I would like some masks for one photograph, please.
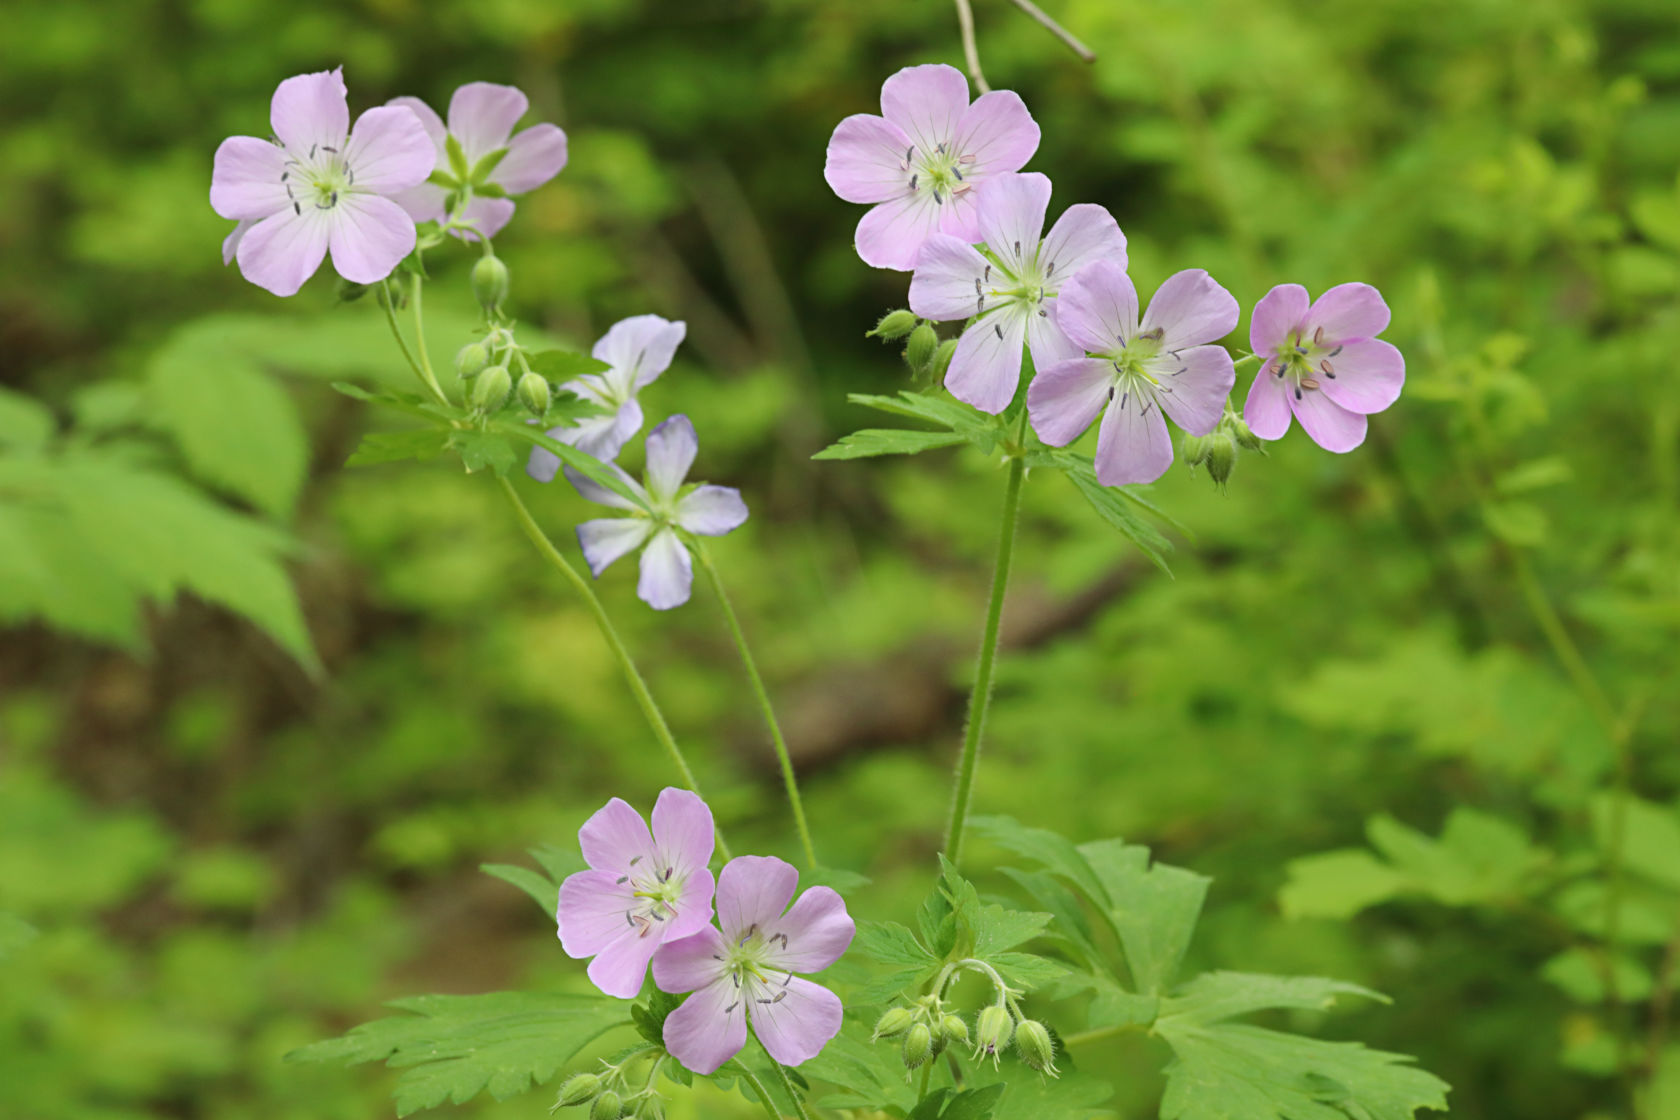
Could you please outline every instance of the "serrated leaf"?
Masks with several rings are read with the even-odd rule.
[[[1080,849],[1059,834],[1048,830],[1026,827],[1008,816],[977,816],[972,819],[971,828],[998,846],[1036,862],[1047,871],[1066,880],[1079,889],[1096,906],[1106,909],[1109,904],[1107,893]]]
[[[588,355],[560,349],[550,349],[527,355],[527,360],[532,370],[552,381],[561,382],[584,375],[604,373],[611,369],[611,364]]]
[[[1116,488],[1104,487],[1096,479],[1094,471],[1083,464],[1065,469],[1066,476],[1102,519],[1117,530],[1137,547],[1165,574],[1172,575],[1164,555],[1172,549],[1170,542],[1155,528],[1135,512]]]
[[[847,394],[849,402],[893,415],[923,420],[961,435],[985,454],[990,454],[1004,434],[1002,418],[983,414],[969,406],[947,398],[905,390],[892,397],[864,394]]]
[[[890,455],[913,455],[924,451],[951,446],[967,442],[967,437],[957,432],[931,432],[902,429],[863,429],[845,436],[840,440],[812,456],[813,460],[845,460]]]
[[[1158,1022],[1166,1029],[1205,1026],[1262,1010],[1273,1009],[1325,1010],[1333,1006],[1339,996],[1355,996],[1383,1003],[1391,1002],[1383,994],[1358,985],[1321,977],[1300,977],[1216,971],[1199,975],[1161,1003]]]
[[[393,432],[373,432],[365,434],[356,448],[346,461],[346,466],[362,466],[406,460],[428,460],[441,454],[449,447],[450,433],[440,427]]]
[[[517,460],[516,454],[510,442],[504,437],[495,433],[472,429],[452,429],[448,435],[448,445],[460,455],[464,467],[470,474],[488,468],[499,477],[505,476],[514,466]]]
[[[1388,900],[1408,889],[1411,880],[1365,849],[1345,849],[1295,859],[1287,865],[1288,880],[1278,893],[1278,901],[1285,916],[1291,919],[1320,918],[1344,920],[1369,907]]]
[[[852,1108],[872,1110],[887,1107],[907,1112],[916,1102],[916,1094],[905,1074],[898,1047],[891,1044],[871,1042],[872,1027],[849,1015],[844,1022],[840,1033],[815,1057],[799,1067],[811,1080],[836,1086],[840,1091],[826,1096],[816,1102],[823,1108],[845,1109]]]
[[[905,1120],[989,1120],[1006,1087],[1003,1083],[976,1089],[959,1091],[949,1088],[939,1088],[921,1100],[907,1116]]]
[[[650,1044],[663,1047],[663,1031],[666,1018],[683,1002],[682,996],[668,993],[656,989],[650,994],[647,1005],[637,1004],[632,1009],[632,1020],[639,1034]]]
[[[543,875],[519,865],[486,863],[479,866],[481,871],[506,882],[524,892],[535,901],[547,916],[554,918],[558,902],[558,885]]]
[[[938,958],[927,950],[909,929],[897,923],[864,920],[858,923],[856,936],[852,949],[876,962],[890,965],[919,966],[937,964]]]
[[[448,1102],[463,1103],[485,1090],[500,1101],[551,1079],[579,1050],[608,1031],[629,1022],[624,1002],[600,996],[509,992],[464,996],[422,996],[394,1001],[388,1005],[406,1013],[360,1025],[342,1037],[312,1044],[286,1054],[286,1061],[356,1063],[381,1060],[401,1072],[395,1095],[399,1117]]]
[[[1109,913],[1122,944],[1135,989],[1144,994],[1159,994],[1173,981],[1195,930],[1210,879],[1182,868],[1156,863],[1151,867],[1120,876],[1110,888],[1113,903]]]

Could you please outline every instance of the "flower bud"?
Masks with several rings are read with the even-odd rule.
[[[912,372],[920,373],[933,357],[939,345],[939,339],[933,327],[927,323],[921,323],[910,333],[904,356]]]
[[[1042,1024],[1034,1020],[1024,1019],[1016,1027],[1016,1043],[1022,1060],[1033,1070],[1055,1077],[1059,1074],[1053,1063],[1054,1047],[1048,1031]]]
[[[886,340],[897,340],[910,334],[917,326],[918,318],[912,311],[902,309],[889,312],[879,320],[875,328],[866,333],[866,337],[880,337]]]
[[[611,1090],[607,1090],[596,1097],[590,1113],[590,1120],[619,1120],[623,1113],[623,1103],[619,1094]]]
[[[929,1060],[933,1055],[933,1038],[931,1028],[924,1022],[916,1022],[905,1035],[902,1047],[902,1055],[905,1066],[909,1069],[917,1068]]]
[[[1193,472],[1195,467],[1207,462],[1214,436],[1197,436],[1186,434],[1180,438],[1180,452],[1187,465]]]
[[[934,383],[941,383],[953,357],[957,344],[957,339],[950,339],[941,343],[936,350],[930,364],[929,372]]]
[[[967,1045],[971,1041],[966,1021],[963,1017],[954,1013],[946,1013],[940,1021],[939,1028],[941,1036],[947,1043]]]
[[[551,401],[551,389],[546,379],[534,371],[527,371],[518,382],[517,391],[521,403],[530,413],[539,418],[545,416]]]
[[[592,1100],[599,1094],[601,1084],[600,1079],[596,1074],[584,1072],[574,1075],[563,1083],[556,1101],[556,1107],[570,1107],[583,1104]]]
[[[1012,1016],[1006,1008],[995,1004],[982,1009],[977,1018],[975,1044],[977,1057],[991,1056],[995,1059],[1009,1044],[1013,1035],[1014,1025]]]
[[[1237,450],[1235,442],[1230,435],[1223,433],[1216,433],[1211,440],[1206,462],[1208,471],[1214,482],[1222,488],[1232,473],[1237,457]]]
[[[482,342],[470,342],[459,350],[455,358],[455,366],[457,373],[464,381],[476,376],[490,364],[491,356],[488,346]]]
[[[1259,451],[1263,449],[1263,441],[1253,434],[1242,418],[1235,416],[1229,416],[1226,421],[1229,430],[1240,448],[1250,451]]]
[[[472,397],[473,405],[482,412],[493,412],[499,409],[506,400],[511,389],[511,377],[506,365],[494,365],[485,370],[475,382]]]
[[[878,1020],[872,1036],[872,1041],[884,1038],[893,1038],[907,1031],[916,1022],[916,1016],[908,1008],[894,1007],[885,1012]]]
[[[506,265],[493,255],[484,255],[474,265],[471,272],[471,283],[475,296],[488,313],[499,309],[509,290],[509,273]]]
[[[335,289],[335,294],[338,301],[342,303],[351,303],[363,297],[369,289],[369,285],[349,281],[341,276],[338,280]]]

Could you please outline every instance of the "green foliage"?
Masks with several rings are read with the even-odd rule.
[[[816,460],[844,460],[889,455],[913,455],[924,451],[947,447],[967,442],[967,436],[957,432],[927,432],[904,429],[862,429],[844,436],[841,440],[813,456]]]

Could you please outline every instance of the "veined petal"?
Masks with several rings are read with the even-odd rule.
[[[653,532],[653,522],[644,518],[626,519],[593,519],[579,524],[576,529],[580,548],[593,576],[597,578],[614,562],[642,545]]]
[[[242,275],[252,282],[279,296],[292,296],[318,268],[327,251],[332,225],[325,212],[312,207],[295,210],[289,208],[260,221],[250,228],[237,245],[236,255]]]
[[[469,169],[481,157],[497,149],[506,147],[514,126],[528,109],[528,100],[522,92],[514,87],[485,82],[472,82],[459,87],[452,96],[448,111],[448,130],[460,142]]]
[[[692,561],[687,549],[673,530],[666,528],[657,533],[642,554],[637,596],[656,610],[672,609],[685,603],[690,596],[692,583]]]
[[[990,414],[1001,413],[1014,398],[1019,381],[1028,312],[1018,304],[1011,303],[985,315],[967,329],[960,338],[944,380],[945,387],[958,399]]]
[[[311,158],[320,147],[343,148],[349,131],[347,93],[341,68],[295,76],[281,82],[271,99],[271,125],[277,138],[298,158]]]
[[[561,441],[593,456],[604,463],[610,463],[641,427],[643,420],[643,412],[637,400],[629,399],[608,415],[585,418],[572,428],[561,429],[565,434],[559,437]],[[622,499],[617,499],[623,508],[636,508],[624,504]]]
[[[673,499],[686,478],[697,453],[697,437],[692,423],[686,415],[676,413],[651,430],[646,441],[646,469],[647,489],[654,502],[662,507]]]
[[[715,844],[713,814],[705,802],[693,792],[668,786],[660,793],[652,813],[652,833],[655,844],[663,860],[679,874],[685,876],[705,869],[711,858]]]
[[[949,235],[933,234],[924,244],[911,279],[908,300],[910,307],[918,316],[939,321],[967,319],[984,309],[983,296],[990,297],[991,291],[985,280],[988,271],[994,271],[982,255],[971,245]]]
[[[225,267],[234,260],[238,246],[249,229],[256,224],[254,220],[239,220],[222,243],[222,259]]]
[[[618,876],[628,875],[643,861],[652,862],[656,855],[653,839],[641,814],[623,800],[615,797],[589,817],[579,832],[579,845],[585,860],[591,868]]]
[[[1072,341],[1058,324],[1055,307],[1057,301],[1053,298],[1043,302],[1035,311],[1030,311],[1026,318],[1026,338],[1028,349],[1032,356],[1035,369],[1044,368],[1055,363],[1079,357],[1084,354],[1084,349]]]
[[[860,220],[855,237],[855,247],[861,259],[871,267],[907,271],[914,269],[926,241],[939,230],[941,207],[935,203],[927,190],[905,194],[873,206]]]
[[[1284,378],[1277,376],[1277,358],[1268,358],[1256,375],[1246,399],[1243,415],[1245,423],[1256,437],[1266,440],[1280,440],[1287,432],[1291,422],[1292,413],[1288,401],[1288,388]]]
[[[432,142],[440,158],[443,154],[447,129],[441,117],[423,100],[410,96],[399,96],[388,101],[387,105],[409,108],[416,116]]]
[[[984,184],[979,203],[979,231],[988,247],[1013,274],[1022,275],[1039,244],[1052,187],[1049,179],[1040,173],[1010,173],[991,178]]]
[[[222,217],[245,221],[259,220],[292,208],[292,200],[281,177],[287,170],[288,157],[285,150],[269,142],[252,137],[234,136],[226,139],[218,146],[214,159],[210,197],[211,207]]]
[[[824,177],[837,196],[846,201],[857,203],[878,203],[904,193],[912,173],[902,166],[913,144],[902,129],[881,117],[870,114],[856,114],[842,120],[832,135],[827,148]]]
[[[576,960],[594,956],[627,932],[626,914],[634,904],[633,889],[629,884],[619,882],[620,876],[616,872],[590,869],[567,876],[559,889],[557,913],[558,935],[564,951]]]
[[[1039,439],[1049,446],[1065,446],[1080,436],[1099,415],[1108,400],[1110,388],[1115,383],[1115,373],[1109,360],[1094,358],[1076,358],[1042,368],[1029,386],[1027,400],[1031,424]]]
[[[565,476],[582,497],[589,501],[616,508],[631,510],[642,508],[635,503],[585,476],[571,467],[566,467]],[[649,499],[643,485],[614,463],[603,462],[603,466],[612,473],[635,495],[645,504]]]
[[[1156,399],[1174,422],[1192,435],[1201,436],[1211,433],[1222,418],[1225,406],[1235,382],[1234,363],[1228,351],[1218,345],[1202,345],[1162,354],[1152,363],[1151,370],[1161,383]]]
[[[412,251],[417,240],[414,220],[397,203],[378,195],[357,192],[340,196],[337,206],[325,212],[330,215],[330,246],[334,267],[343,277],[356,283],[371,284],[383,279]]]
[[[741,1051],[747,1040],[746,1001],[727,977],[701,988],[667,1016],[663,1029],[663,1039],[666,1049],[685,1067],[695,1073],[704,1075],[714,1072]]]
[[[712,902],[715,890],[714,876],[708,868],[702,867],[689,874],[683,884],[682,892],[673,904],[674,915],[665,931],[665,936],[668,940],[687,937],[710,927],[713,914]]]
[[[462,212],[461,218],[474,224],[474,230],[452,230],[453,236],[465,241],[476,241],[480,236],[493,238],[506,226],[515,212],[516,204],[510,199],[492,198],[476,195],[468,201]]]
[[[1309,436],[1324,449],[1337,453],[1345,453],[1362,445],[1367,433],[1367,420],[1365,415],[1349,411],[1334,402],[1320,390],[1303,390],[1298,400],[1290,391],[1287,399],[1291,410]]]
[[[883,83],[881,98],[883,116],[907,134],[916,145],[931,155],[939,144],[952,142],[959,121],[969,105],[968,82],[959,70],[944,64],[931,64],[903,68]]]
[[[1333,376],[1321,372],[1316,375],[1321,391],[1332,401],[1348,411],[1364,414],[1376,413],[1390,406],[1399,396],[1405,381],[1405,365],[1403,357],[1397,348],[1383,340],[1367,339],[1342,343],[1340,355],[1324,359],[1332,368]]]
[[[939,213],[938,231],[972,245],[982,240],[979,225],[979,200],[981,192],[975,189],[966,189],[958,193],[944,193],[938,208]],[[970,179],[970,187],[976,185]]]
[[[1299,284],[1283,284],[1273,287],[1255,306],[1251,315],[1250,348],[1256,354],[1270,354],[1283,344],[1290,333],[1299,326],[1308,309],[1309,303],[1307,290]]]
[[[569,152],[567,134],[552,123],[540,123],[514,134],[507,146],[507,152],[488,178],[511,194],[522,194],[535,189],[557,176],[568,162]]]
[[[968,106],[957,125],[953,151],[961,157],[974,157],[971,164],[959,164],[959,168],[970,181],[988,176],[1017,171],[1034,155],[1041,138],[1040,129],[1020,97],[1012,91],[998,90],[985,93]]]
[[[764,928],[782,917],[797,888],[798,871],[777,857],[741,856],[733,859],[724,867],[718,878],[715,903],[720,927],[726,941],[737,941],[755,925]]]
[[[1062,330],[1077,345],[1092,353],[1115,353],[1138,332],[1138,297],[1134,286],[1120,262],[1106,259],[1090,263],[1073,275],[1073,279],[1063,287],[1055,302],[1054,313]]]
[[[1152,482],[1165,473],[1173,459],[1173,448],[1164,417],[1153,398],[1137,391],[1121,389],[1108,407],[1099,431],[1098,442],[1094,463],[1097,480],[1106,486]]]
[[[422,182],[411,188],[393,193],[388,196],[405,210],[415,222],[430,221],[443,221],[446,216],[446,193],[441,187],[429,182]]]
[[[1390,312],[1377,288],[1365,283],[1345,283],[1331,288],[1322,294],[1306,312],[1303,321],[1303,334],[1310,338],[1322,327],[1324,343],[1328,345],[1357,338],[1371,338],[1381,333],[1390,323]]]
[[[344,153],[346,164],[353,173],[355,190],[385,195],[408,189],[426,181],[437,163],[437,150],[415,112],[405,106],[387,105],[366,110],[357,120]]]
[[[830,888],[818,885],[803,893],[788,912],[764,925],[766,944],[773,942],[778,935],[786,935],[786,944],[767,959],[773,968],[800,973],[818,972],[830,966],[846,951],[855,936],[856,926],[840,896]]]
[[[1046,283],[1053,292],[1063,280],[1076,274],[1086,265],[1098,260],[1108,260],[1124,270],[1128,264],[1125,238],[1116,221],[1106,208],[1096,204],[1082,203],[1068,207],[1057,220],[1043,240],[1038,257],[1045,270]]]
[[[720,980],[728,984],[729,967],[717,958],[725,955],[726,944],[718,931],[709,925],[692,936],[667,939],[653,959],[652,968],[655,985],[663,992],[678,994],[699,990]]]
[[[601,950],[591,962],[586,971],[591,981],[605,994],[624,999],[634,999],[640,994],[650,961],[662,943],[662,932],[652,925],[636,928],[626,928],[624,934]]]
[[[675,507],[675,522],[683,529],[701,536],[722,536],[740,526],[748,519],[749,511],[739,491],[734,488],[706,484],[700,486],[682,498]]]
[[[1159,287],[1143,317],[1141,331],[1162,330],[1162,350],[1172,351],[1216,341],[1233,331],[1240,317],[1240,310],[1236,299],[1204,270],[1190,269],[1174,274]]]
[[[773,985],[774,994],[761,997],[750,1005],[749,1012],[754,1032],[769,1054],[779,1063],[789,1066],[798,1065],[814,1057],[838,1034],[843,1022],[843,1002],[828,988],[794,976],[785,986]]]
[[[686,324],[682,321],[670,321],[652,313],[627,318],[616,322],[592,348],[592,356],[614,367],[605,377],[624,395],[649,384],[667,369],[686,334]]]

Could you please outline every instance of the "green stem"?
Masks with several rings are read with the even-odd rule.
[[[410,300],[413,314],[417,353],[424,379],[440,403],[448,403],[447,398],[440,386],[432,367],[426,345],[424,333],[422,294],[423,279],[417,274],[413,278],[412,290]]]
[[[963,748],[957,767],[950,820],[943,851],[954,865],[959,864],[985,723],[991,698],[993,674],[1002,609],[1006,593],[1025,469],[1024,449],[1015,447],[1012,454],[1004,500],[1003,513],[989,604],[973,687],[969,701]],[[1024,409],[1021,417],[1023,429],[1026,416]],[[1023,436],[1018,429],[1017,442]]]
[[[736,1061],[734,1065],[739,1074],[753,1089],[771,1120],[782,1120],[781,1112],[776,1107],[767,1089],[754,1073],[742,1062]]]
[[[586,603],[599,629],[615,656],[635,698],[647,721],[678,771],[685,786],[698,795],[703,795],[694,776],[648,688],[592,587],[558,551],[537,523],[511,483],[505,478],[498,478],[499,483],[525,533],[540,553],[572,586]],[[717,831],[717,847],[725,862],[732,857],[721,831]]]
[[[810,1114],[784,1066],[765,1050],[766,1056],[768,1057],[780,1080],[783,1088],[792,1102],[797,1116],[802,1120],[811,1120]],[[760,1039],[759,1045],[763,1049],[763,1044]]]
[[[379,299],[392,334],[401,352],[418,379],[431,391],[438,402],[444,404],[448,403],[433,379],[429,380],[425,371],[417,360],[402,334],[394,313],[388,285],[381,288]]]
[[[1089,1030],[1062,1037],[1063,1045],[1067,1047],[1097,1041],[1122,1034],[1131,1031],[1141,1029],[1140,1024],[1125,1024],[1108,1026]]]
[[[787,795],[808,868],[815,868],[818,864],[802,804],[793,763],[772,704],[720,575],[708,552],[699,546],[697,552],[714,591],[770,732],[778,758]]]

